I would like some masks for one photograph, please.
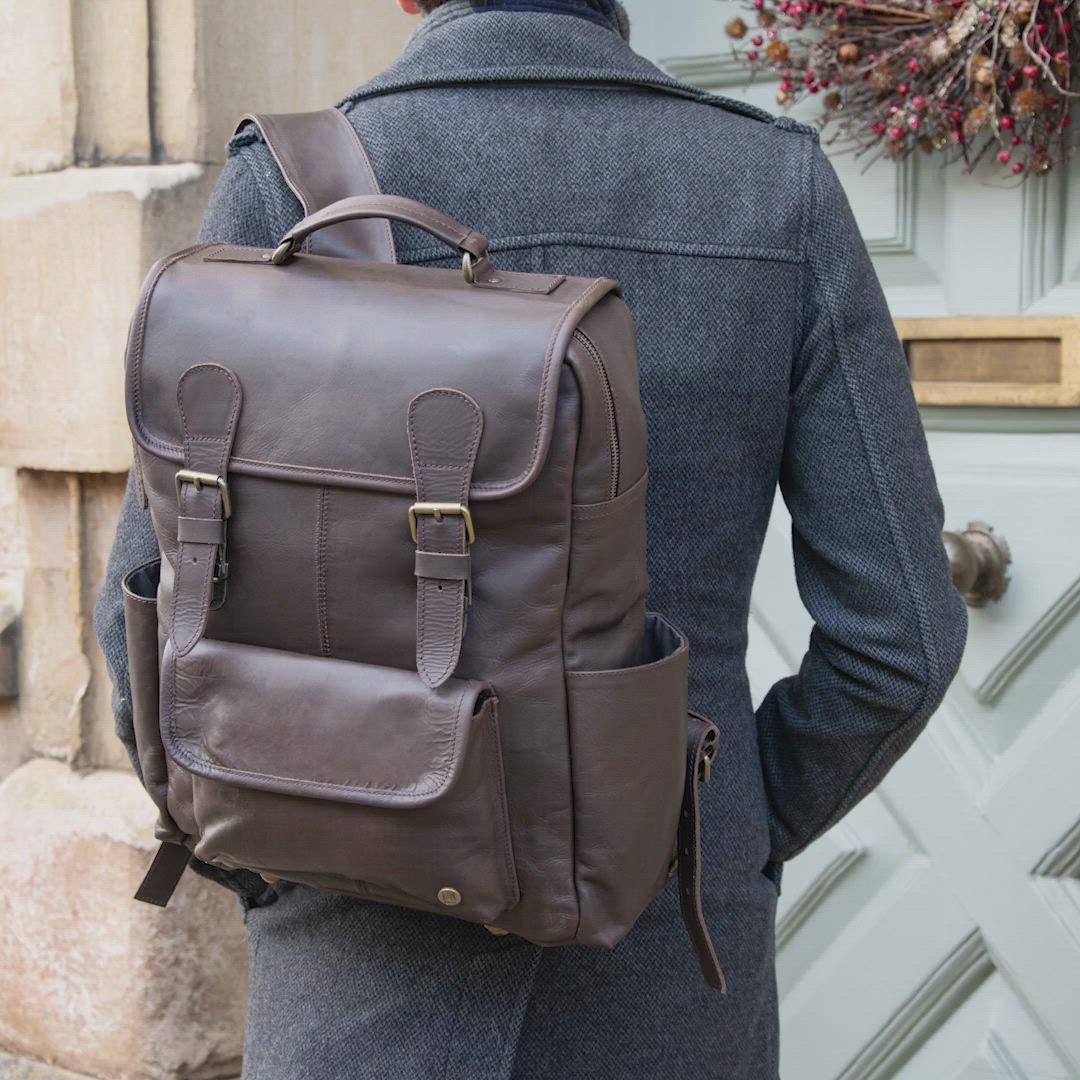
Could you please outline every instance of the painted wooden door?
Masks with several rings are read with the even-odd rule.
[[[923,409],[928,437],[951,529],[983,518],[1009,541],[1013,557],[1010,588],[1000,603],[972,610],[969,641],[960,675],[926,733],[873,796],[787,868],[778,919],[778,975],[781,995],[782,1072],[786,1080],[990,1078],[1080,1078],[1080,409]],[[895,316],[1049,313],[1080,315],[1080,160],[1040,181],[1018,184],[991,168],[971,177],[920,154],[899,166],[883,160],[864,172],[848,158],[835,158]],[[762,80],[747,88],[744,70],[733,60],[722,24],[742,7],[713,0],[628,0],[637,49],[689,82],[775,109],[775,83]],[[791,572],[790,523],[778,499],[755,587],[748,663],[755,699],[798,666],[811,628]]]

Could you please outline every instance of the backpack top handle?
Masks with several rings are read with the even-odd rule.
[[[487,258],[489,242],[487,237],[430,206],[404,197],[384,194],[371,194],[341,199],[305,217],[286,233],[270,259],[276,265],[283,265],[289,262],[307,237],[321,229],[348,221],[370,218],[382,218],[409,224],[421,229],[462,253],[465,280],[473,284],[476,264]]]

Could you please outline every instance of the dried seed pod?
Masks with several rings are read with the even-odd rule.
[[[788,45],[779,39],[775,39],[768,44],[765,51],[766,56],[771,62],[776,63],[782,62],[788,59],[790,55],[790,51]]]
[[[765,10],[760,10],[757,15],[757,22],[759,26],[767,28],[773,26],[777,20],[775,14]]]
[[[1013,113],[1024,116],[1035,116],[1044,110],[1046,102],[1045,94],[1033,87],[1026,87],[1013,95],[1012,101]]]
[[[729,37],[736,39],[740,39],[745,36],[748,27],[742,18],[736,17],[727,22],[725,29]]]
[[[1023,24],[1029,21],[1034,11],[1035,5],[1034,0],[1013,0],[1010,9],[1013,16],[1019,23]]]
[[[843,106],[843,99],[841,94],[836,91],[831,91],[824,99],[824,103],[827,109],[831,111],[838,111]]]
[[[969,62],[969,71],[972,81],[977,85],[983,87],[993,86],[996,82],[996,77],[994,65],[990,58],[981,54],[976,54]]]
[[[845,42],[839,46],[837,54],[840,61],[844,63],[855,63],[861,58],[861,50],[858,44],[854,42]]]
[[[928,40],[921,50],[923,56],[931,66],[938,67],[944,64],[950,59],[953,50],[947,38],[943,34],[938,34]]]
[[[989,123],[992,113],[990,106],[984,102],[972,107],[966,114],[963,121],[963,130],[966,137],[971,138],[980,130]]]
[[[1037,150],[1031,160],[1030,165],[1030,172],[1039,175],[1043,175],[1050,171],[1053,164],[1048,154],[1045,150]]]
[[[877,65],[872,69],[868,80],[872,89],[879,92],[892,91],[896,81],[897,72],[896,65],[890,62],[885,62]]]
[[[1010,47],[1007,55],[1010,64],[1014,66],[1020,66],[1026,63],[1028,58],[1028,52],[1022,42],[1018,42]]]

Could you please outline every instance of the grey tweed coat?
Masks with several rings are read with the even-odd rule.
[[[623,283],[640,335],[643,397],[650,426],[650,602],[688,632],[691,642],[691,701],[721,728],[723,749],[704,797],[705,906],[730,984],[726,997],[704,988],[669,889],[616,950],[543,949],[450,920],[237,874],[223,882],[242,894],[251,946],[251,994],[244,1075],[262,1080],[468,1080],[679,1077],[768,1080],[779,1072],[773,929],[780,866],[829,828],[876,785],[924,727],[956,671],[966,634],[965,608],[951,585],[941,541],[942,510],[905,364],[883,296],[843,192],[811,128],[677,84],[631,50],[615,28],[567,15],[451,1],[424,21],[397,63],[340,105],[363,137],[384,190],[428,202],[487,232],[498,264],[512,269],[615,277]],[[792,515],[794,556],[800,594],[816,623],[800,671],[776,684],[754,711],[744,665],[751,586],[777,484]],[[263,144],[250,134],[236,138],[202,230],[205,239],[271,246],[302,213]],[[119,576],[157,553],[148,520],[129,493],[96,623],[115,680],[118,734],[132,745]],[[394,226],[401,260],[436,265],[447,254],[423,234]]]

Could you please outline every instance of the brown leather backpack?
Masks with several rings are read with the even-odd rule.
[[[614,280],[505,272],[491,264],[486,237],[428,206],[378,192],[362,146],[342,113],[330,111],[305,116],[248,118],[259,125],[308,213],[274,251],[201,244],[162,259],[149,273],[133,320],[127,355],[127,403],[138,474],[163,556],[124,580],[135,729],[143,779],[159,810],[160,850],[137,896],[164,905],[189,858],[472,921],[543,944],[615,945],[677,870],[684,916],[708,983],[722,988],[722,976],[700,914],[697,788],[709,769],[717,729],[687,710],[687,641],[661,615],[645,613],[646,437],[632,319]],[[423,228],[462,255],[462,271],[396,264],[388,220]]]

